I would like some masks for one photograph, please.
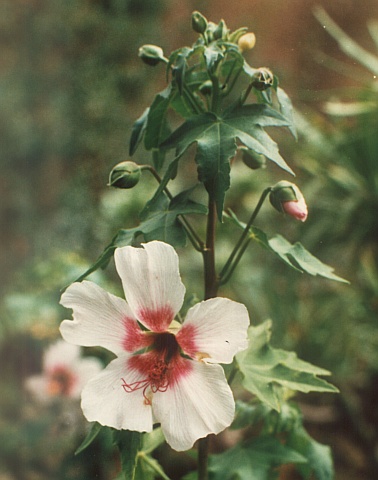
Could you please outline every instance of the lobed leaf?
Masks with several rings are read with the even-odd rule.
[[[269,345],[271,334],[271,321],[267,321],[258,326],[249,328],[249,345],[248,349],[236,355],[240,370],[244,377],[242,383],[246,389],[257,396],[260,400],[279,412],[282,400],[277,387],[283,387],[292,390],[307,393],[311,391],[326,392],[338,392],[337,388],[322,379],[318,378],[317,375],[329,375],[330,372],[299,359],[294,352],[289,352],[279,349],[275,349]]]
[[[292,244],[281,235],[277,235],[269,239],[267,235],[262,230],[255,226],[251,226],[249,232],[249,238],[259,244],[279,257],[281,260],[292,268],[302,273],[307,273],[314,276],[318,275],[329,279],[344,283],[350,282],[333,273],[334,269],[322,262],[305,249],[305,247],[299,242]],[[231,210],[228,211],[230,217],[234,223],[244,230],[247,225],[241,222]]]
[[[296,465],[297,470],[302,474],[305,480],[310,480],[312,477],[313,472],[317,480],[333,480],[334,476],[333,460],[330,447],[322,444],[313,439],[305,430],[302,425],[301,425],[289,432],[286,445],[303,455],[307,460],[307,464]]]
[[[226,112],[222,118],[210,112],[197,115],[190,118],[170,135],[161,145],[164,148],[176,148],[176,160],[181,157],[190,145],[197,143],[197,150],[195,160],[198,166],[198,175],[200,180],[211,195],[215,198],[219,220],[222,216],[225,193],[230,186],[230,159],[236,154],[237,144],[237,139],[249,148],[267,157],[289,173],[293,173],[279,153],[277,145],[262,128],[268,126],[287,126],[288,122],[280,113],[266,105],[256,104],[243,106]]]
[[[296,452],[292,449],[282,444],[274,437],[263,436],[246,442],[220,454],[210,456],[209,463],[209,480],[266,480],[272,472],[272,469],[278,466],[289,463],[305,463],[306,459],[300,454]]]
[[[191,214],[207,214],[207,207],[190,200],[189,196],[192,189],[182,192],[171,200],[162,192],[155,196],[146,206],[141,214],[141,218],[142,222],[136,227],[129,229],[120,229],[93,265],[75,280],[79,282],[95,271],[100,268],[105,268],[112,257],[116,248],[133,245],[136,239],[139,235],[143,235],[146,242],[154,240],[160,240],[175,246],[184,246],[186,242],[186,235],[185,231],[177,217],[180,215]]]

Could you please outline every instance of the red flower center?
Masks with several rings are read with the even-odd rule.
[[[48,374],[48,383],[47,387],[49,395],[56,395],[69,396],[76,381],[75,375],[68,368],[64,366],[55,366]]]
[[[190,367],[183,364],[184,360],[180,355],[180,348],[174,335],[170,333],[151,333],[153,340],[151,346],[147,352],[134,355],[128,361],[128,366],[133,370],[137,370],[143,379],[129,384],[123,377],[122,380],[122,387],[127,394],[138,390],[143,389],[144,401],[146,405],[151,405],[151,399],[148,393],[165,392],[174,381],[182,374],[186,372]]]

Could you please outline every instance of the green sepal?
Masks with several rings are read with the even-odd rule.
[[[242,381],[244,388],[255,395],[262,401],[275,410],[280,411],[283,398],[282,388],[307,393],[313,391],[335,393],[339,390],[324,380],[317,377],[319,375],[330,375],[330,372],[299,359],[294,352],[289,352],[271,347],[270,343],[272,322],[268,320],[257,327],[249,327],[248,335],[249,339],[249,348],[235,355],[240,369],[244,377]]]

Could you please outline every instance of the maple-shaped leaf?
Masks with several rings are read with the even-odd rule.
[[[231,111],[225,112],[223,116],[218,116],[211,112],[200,114],[190,118],[169,136],[160,146],[167,148],[176,148],[176,156],[180,158],[190,145],[197,143],[197,150],[195,160],[198,166],[198,177],[216,203],[219,220],[222,216],[225,193],[230,186],[230,159],[235,156],[238,141],[257,153],[262,154],[286,171],[293,174],[291,169],[279,153],[277,145],[265,131],[263,127],[272,126],[288,126],[289,124],[286,118],[269,106],[261,104],[251,104],[242,106]]]

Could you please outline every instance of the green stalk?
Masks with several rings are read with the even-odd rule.
[[[203,253],[204,267],[204,280],[205,300],[216,297],[217,293],[217,278],[215,264],[215,239],[217,215],[215,202],[211,195],[209,195],[209,208],[207,220],[206,243]],[[199,440],[198,445],[198,480],[208,480],[208,461],[210,438],[208,435],[207,437]]]
[[[204,112],[204,110],[195,97],[189,88],[186,84],[184,84],[183,89],[184,98],[187,100],[193,110],[196,114],[200,114]]]
[[[246,249],[250,240],[246,237],[248,237],[249,230],[256,218],[266,198],[273,188],[269,187],[264,190],[252,214],[250,219],[245,228],[228,259],[221,271],[219,278],[219,285],[225,284],[229,279],[240,260]]]

